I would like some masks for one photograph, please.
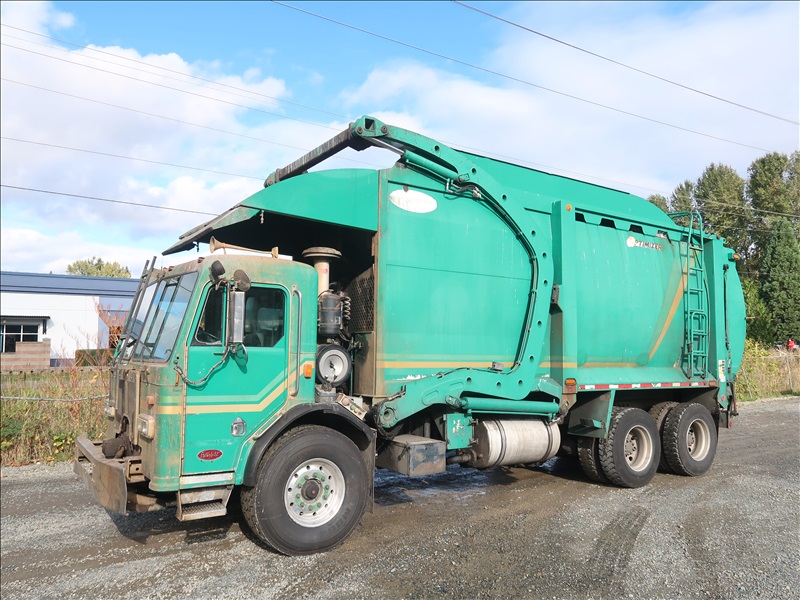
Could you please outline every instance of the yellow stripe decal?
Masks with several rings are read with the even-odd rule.
[[[187,414],[211,414],[231,412],[261,412],[284,392],[294,381],[297,372],[292,371],[287,379],[282,372],[256,393],[248,396],[255,401],[259,398],[264,398],[258,402],[230,404],[225,402],[231,397],[218,395],[203,398],[203,404],[197,404],[190,402],[187,406]],[[158,414],[173,415],[182,414],[182,407],[178,405],[160,405],[157,409]],[[300,366],[302,371],[305,365],[311,361],[307,361]]]
[[[678,285],[669,311],[659,336],[656,341],[649,355],[648,360],[651,360],[657,351],[667,332],[683,297],[684,288],[686,284],[686,276],[682,276]]]
[[[403,361],[377,361],[378,368],[389,369],[389,368],[398,369],[418,368],[445,369],[470,368],[489,368],[493,365],[491,361],[459,362],[454,362],[444,361],[440,362],[412,361],[407,362]]]

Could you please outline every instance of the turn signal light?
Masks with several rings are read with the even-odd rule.
[[[304,364],[303,369],[303,374],[306,379],[311,378],[313,374],[313,363],[309,362]]]

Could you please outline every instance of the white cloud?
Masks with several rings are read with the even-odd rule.
[[[274,99],[293,98],[293,84],[317,87],[319,109],[373,116],[461,148],[584,179],[646,195],[658,191],[667,193],[684,178],[695,179],[709,162],[728,163],[744,175],[749,163],[764,152],[686,133],[482,73],[461,69],[456,75],[445,62],[395,59],[390,46],[364,46],[363,60],[374,67],[362,81],[315,69],[312,64],[292,66],[298,80],[286,81],[251,65],[234,72],[222,58],[189,63],[178,51],[151,55],[130,47],[69,48],[43,38],[3,27],[4,42],[27,50],[4,46],[0,61],[4,78],[64,93],[60,94],[3,81],[2,136],[229,173],[219,174],[5,140],[0,155],[4,184],[219,214],[261,188],[263,179],[275,168],[287,164],[348,126],[345,119],[329,119],[329,130],[309,122],[322,119]],[[662,3],[536,3],[503,4],[509,18],[583,47],[726,98],[797,119],[799,90],[798,3],[713,3],[705,5]],[[486,67],[535,83],[680,126],[782,152],[799,148],[798,128],[682,90],[496,22],[493,37],[475,38]],[[137,273],[143,261],[172,244],[179,234],[211,217],[2,188],[3,245],[2,269],[62,272],[69,262],[94,255],[121,262]],[[2,23],[46,35],[81,24],[49,3],[3,2]],[[325,163],[325,168],[388,166],[395,158],[387,153],[347,151]],[[244,47],[241,52],[258,56],[272,49]]]
[[[132,245],[128,246],[117,244],[112,238],[106,243],[86,239],[84,235],[75,231],[71,231],[50,235],[31,229],[4,229],[0,244],[0,250],[3,256],[3,271],[32,272],[31,265],[37,265],[35,272],[65,273],[68,265],[74,261],[95,257],[102,257],[105,262],[117,262],[127,267],[134,277],[139,275],[146,260],[152,259],[157,253],[148,248]]]
[[[374,69],[360,87],[341,95],[350,110],[366,110],[370,106],[401,106],[409,122],[433,137],[506,157],[588,179],[591,174],[645,197],[655,191],[668,192],[684,178],[696,178],[710,162],[725,162],[745,174],[749,163],[769,150],[789,153],[798,148],[798,127],[767,118],[633,72],[503,24],[498,46],[490,55],[486,67],[546,87],[660,121],[765,149],[742,147],[626,115],[530,86],[476,72],[469,78],[416,62],[390,62]],[[717,3],[676,15],[671,5],[609,4],[593,3],[519,3],[511,18],[534,29],[708,92],[798,120],[798,40],[796,3],[753,4]]]

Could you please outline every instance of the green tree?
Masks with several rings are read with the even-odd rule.
[[[775,219],[788,214],[798,216],[792,223],[796,235],[800,235],[800,150],[789,156],[775,151],[753,161],[748,170],[748,180],[746,186],[747,197],[755,210],[752,215],[755,265],[759,264],[761,255],[766,247],[771,224]],[[779,215],[773,213],[784,213]]]
[[[665,212],[669,211],[667,199],[666,197],[660,194],[653,194],[646,199],[660,208]]]
[[[768,307],[761,296],[758,283],[753,279],[742,279],[742,284],[746,309],[746,315],[747,321],[746,325],[747,337],[769,347],[775,342],[774,329]]]
[[[117,262],[104,262],[101,258],[93,257],[91,259],[77,260],[67,266],[67,273],[73,275],[126,278],[130,278],[131,276],[129,269],[121,265]]]
[[[694,197],[707,229],[715,234],[726,238],[728,245],[733,248],[746,259],[750,256],[752,243],[751,232],[753,225],[751,218],[752,211],[748,210],[744,192],[746,183],[731,166],[712,164],[704,170],[696,184]]]
[[[779,340],[784,341],[791,336],[800,337],[800,242],[793,227],[787,219],[778,218],[771,224],[769,237],[763,252],[759,280],[761,296],[769,311],[772,327],[773,341]]]
[[[668,212],[688,212],[696,210],[694,199],[694,185],[690,180],[685,180],[674,189],[669,199],[665,199],[669,208]],[[678,225],[688,227],[690,220],[686,216],[673,218]]]
[[[669,203],[671,210],[675,212],[685,212],[697,210],[694,198],[695,192],[694,185],[690,180],[686,180],[674,189],[671,195]]]

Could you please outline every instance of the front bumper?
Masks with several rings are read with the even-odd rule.
[[[141,473],[141,462],[139,457],[129,457],[117,459],[108,459],[104,457],[101,448],[101,442],[93,442],[89,440],[86,434],[81,434],[76,441],[75,453],[74,472],[82,477],[85,484],[91,489],[96,500],[103,507],[114,512],[122,514],[127,514],[128,490],[128,483],[131,479],[131,473],[134,479],[143,480]]]

